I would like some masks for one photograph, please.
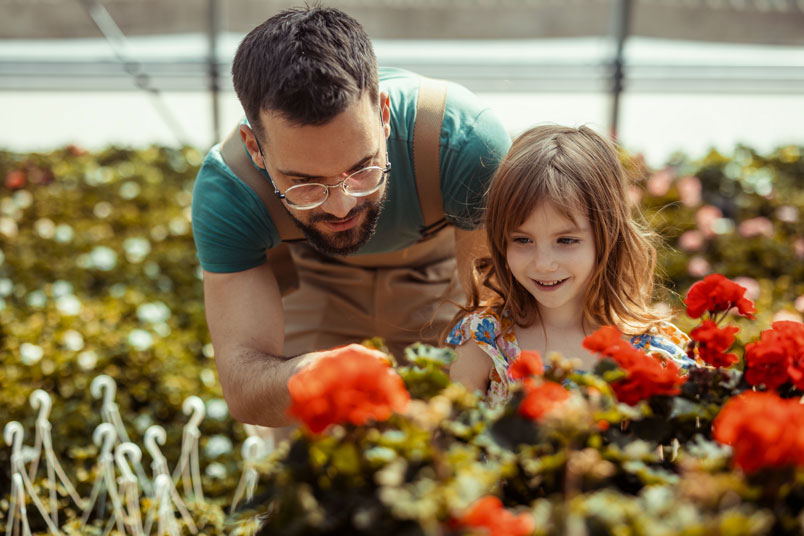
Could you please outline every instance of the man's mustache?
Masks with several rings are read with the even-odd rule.
[[[334,217],[333,215],[324,213],[315,215],[310,218],[309,223],[310,224],[321,222],[332,223],[338,223],[349,219],[363,212],[367,211],[370,207],[369,203],[364,203],[355,207],[343,218]]]

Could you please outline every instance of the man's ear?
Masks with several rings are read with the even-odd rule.
[[[253,162],[259,167],[265,169],[266,167],[264,160],[260,152],[256,137],[252,129],[248,126],[242,123],[239,128],[240,136],[246,147],[250,155]]]
[[[390,135],[390,100],[389,93],[384,91],[380,93],[379,98],[380,105],[381,117],[384,127],[385,135],[387,139]]]

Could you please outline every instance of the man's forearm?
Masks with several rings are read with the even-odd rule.
[[[225,399],[232,417],[243,423],[274,427],[285,426],[294,423],[287,417],[287,410],[290,404],[290,397],[287,385],[289,379],[314,358],[314,353],[290,357],[274,356],[250,349],[231,350],[231,355],[224,355],[217,359],[218,371]]]

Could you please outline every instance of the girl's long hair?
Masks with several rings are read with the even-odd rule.
[[[642,223],[641,216],[629,204],[629,180],[622,165],[615,145],[587,127],[573,128],[550,125],[534,127],[518,136],[493,177],[486,198],[485,226],[490,256],[475,260],[472,288],[466,305],[455,318],[480,309],[491,308],[499,314],[507,310],[515,324],[528,327],[539,319],[538,302],[514,277],[507,264],[507,249],[510,237],[540,203],[548,202],[571,221],[573,212],[586,215],[593,229],[596,257],[595,268],[583,299],[584,315],[583,322],[585,326],[615,325],[625,333],[638,334],[665,318],[652,309],[656,262],[655,235]]]

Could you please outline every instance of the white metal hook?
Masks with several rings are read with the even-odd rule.
[[[114,456],[117,467],[125,480],[137,482],[137,478],[131,469],[131,467],[126,460],[126,455],[132,461],[132,465],[138,464],[141,460],[141,450],[136,444],[129,442],[124,442],[116,447]]]
[[[24,430],[22,424],[17,421],[10,421],[5,425],[3,435],[6,444],[12,447],[12,458],[17,457],[16,460],[21,454],[22,444],[24,437]]]
[[[260,457],[264,448],[264,443],[261,438],[254,436],[250,436],[244,440],[241,450],[242,458],[245,460],[255,460]]]
[[[105,374],[94,377],[90,385],[90,391],[93,397],[97,399],[103,396],[103,406],[107,407],[113,404],[116,394],[116,384],[113,378]]]
[[[184,400],[182,408],[185,415],[190,414],[192,415],[186,426],[193,428],[197,428],[205,416],[205,405],[202,399],[197,396],[193,395]]]
[[[115,427],[111,424],[105,422],[98,425],[93,432],[93,443],[101,448],[100,456],[111,453],[115,442],[117,438]]]
[[[148,452],[153,460],[158,461],[164,460],[164,457],[158,445],[164,445],[166,441],[166,431],[161,425],[151,425],[146,431],[144,435],[144,444]]]
[[[31,407],[35,410],[39,410],[37,418],[37,423],[43,421],[47,421],[49,417],[52,406],[52,400],[49,394],[45,391],[41,389],[37,389],[31,393],[29,400]]]

